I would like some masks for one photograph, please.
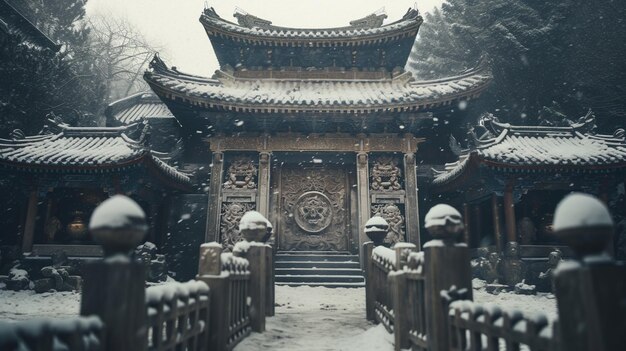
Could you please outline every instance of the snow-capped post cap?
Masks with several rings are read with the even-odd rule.
[[[607,246],[612,237],[614,229],[614,224],[606,205],[594,196],[582,193],[572,193],[559,202],[555,210],[553,226],[555,236],[565,243],[570,246],[579,257],[596,254],[600,254]]]
[[[249,242],[255,241],[260,242],[264,237],[267,233],[267,226],[268,220],[260,213],[256,211],[247,211],[242,217],[239,224],[239,230],[245,240]]]
[[[365,233],[368,237],[374,244],[378,246],[382,245],[384,240],[388,233],[389,228],[389,224],[382,216],[377,215],[372,217],[366,222],[365,227]]]
[[[121,195],[116,195],[101,203],[94,211],[91,217],[89,225],[89,229],[95,241],[103,246],[105,256],[110,256],[119,253],[127,254],[137,246],[143,239],[148,229],[146,221],[145,213],[137,203],[128,197]]]
[[[425,217],[425,227],[434,239],[444,240],[456,240],[464,229],[463,220],[460,212],[450,205],[444,204],[437,204],[429,210]]]

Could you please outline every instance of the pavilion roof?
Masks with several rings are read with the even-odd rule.
[[[369,44],[389,38],[411,35],[415,36],[423,20],[416,9],[409,9],[401,19],[389,24],[383,25],[383,21],[387,16],[383,14],[373,14],[351,22],[349,26],[333,28],[310,29],[306,28],[293,28],[274,26],[272,22],[240,11],[233,14],[238,20],[238,24],[228,21],[219,16],[213,8],[207,8],[199,18],[208,34],[216,34],[254,43],[287,42],[295,46],[299,44],[316,46],[331,42],[338,43],[344,43],[349,42],[355,45]]]
[[[457,76],[436,80],[415,82],[410,72],[403,72],[390,79],[371,80],[295,79],[257,79],[237,78],[225,71],[218,71],[213,78],[206,78],[185,74],[173,69],[169,69],[156,55],[144,77],[155,93],[165,101],[182,101],[189,104],[212,109],[248,112],[344,112],[348,111],[361,112],[430,110],[451,104],[456,101],[472,99],[478,96],[489,84],[492,78],[490,71],[484,61],[475,68]]]
[[[0,0],[0,31],[3,31],[8,34],[18,36],[22,40],[38,47],[50,49],[57,52],[61,46],[53,41],[28,19],[13,5],[6,0]]]
[[[174,116],[164,103],[155,95],[150,92],[142,92],[131,96],[123,98],[108,105],[105,111],[105,114],[108,120],[114,120],[117,124],[126,125],[136,123],[148,118],[173,118]]]
[[[0,139],[0,166],[11,169],[29,172],[96,173],[113,172],[143,166],[154,172],[157,177],[168,181],[179,187],[187,187],[190,183],[190,177],[167,163],[167,155],[152,151],[143,144],[143,140],[130,138],[129,134],[138,132],[139,125],[133,125],[121,127],[70,127],[63,124],[51,123],[51,132],[41,135],[9,139]]]
[[[581,172],[587,173],[602,172],[618,169],[626,169],[626,143],[622,130],[617,132],[613,136],[593,134],[590,127],[594,122],[592,118],[568,127],[518,126],[502,123],[492,120],[487,122],[495,136],[475,140],[475,147],[462,153],[457,162],[446,164],[444,171],[435,175],[432,184],[437,187],[451,187],[475,176],[480,167],[502,172],[550,172],[554,173]]]

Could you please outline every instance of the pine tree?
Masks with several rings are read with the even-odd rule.
[[[60,116],[70,124],[94,124],[93,116],[99,115],[104,107],[104,91],[101,79],[94,68],[94,59],[89,50],[89,30],[84,24],[84,0],[30,0],[23,2],[12,2],[15,7],[54,40],[62,45],[62,49],[57,53],[23,43],[19,37],[11,38],[0,52],[0,114],[4,122],[0,128],[0,135],[5,136],[14,128],[21,128],[27,135],[37,133],[44,124],[48,114],[53,113]]]

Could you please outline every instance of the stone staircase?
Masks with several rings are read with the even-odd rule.
[[[276,256],[275,265],[276,285],[303,286],[344,287],[344,288],[361,287],[365,286],[363,274],[360,268],[359,259],[358,255],[354,255],[347,252],[325,251],[279,251]]]

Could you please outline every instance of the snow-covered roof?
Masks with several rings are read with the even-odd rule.
[[[277,41],[304,42],[308,45],[316,46],[328,42],[352,42],[356,44],[371,44],[382,37],[391,38],[405,37],[407,32],[415,36],[419,27],[423,21],[417,10],[411,9],[399,20],[383,26],[382,21],[387,15],[371,15],[363,19],[351,22],[350,26],[334,28],[311,29],[303,28],[292,28],[273,26],[270,21],[264,20],[252,15],[237,13],[233,16],[238,18],[239,24],[228,21],[220,17],[213,8],[207,8],[201,16],[200,21],[209,35],[217,34],[243,40],[248,40],[252,43],[257,42],[272,42]]]
[[[147,118],[171,118],[173,115],[165,104],[156,96],[150,92],[142,92],[116,101],[108,105],[105,111],[106,116],[110,120],[115,120],[118,124],[126,125],[136,123]]]
[[[253,79],[237,78],[224,71],[218,71],[213,78],[206,78],[185,74],[167,67],[156,55],[144,77],[152,88],[162,99],[181,101],[193,105],[211,108],[251,112],[294,112],[309,111],[322,112],[355,111],[364,112],[387,111],[428,110],[447,105],[459,100],[475,98],[487,87],[492,77],[488,67],[483,62],[475,68],[457,76],[436,80],[415,82],[410,72],[405,72],[393,78],[376,80],[344,80],[322,79],[315,80],[287,79]]]
[[[139,140],[133,139],[127,135],[137,130],[137,125],[121,127],[72,127],[52,123],[52,128],[59,132],[26,137],[19,139],[0,139],[0,165],[7,168],[38,172],[97,172],[116,171],[130,167],[142,165],[155,170],[158,175],[176,183],[189,184],[191,178],[159,158],[160,153],[154,153]]]
[[[503,171],[551,171],[562,172],[583,170],[587,172],[611,169],[626,168],[626,144],[623,134],[617,132],[615,136],[591,134],[588,130],[588,122],[565,127],[523,126],[515,126],[494,121],[489,121],[490,126],[497,136],[475,141],[477,145],[460,156],[458,161],[446,165],[444,171],[437,174],[433,181],[433,185],[439,186],[448,184],[460,178],[469,176],[476,167],[482,166]]]
[[[53,41],[19,11],[13,4],[6,0],[0,0],[0,31],[19,37],[24,41],[41,48],[47,48],[57,52],[61,46]]]

